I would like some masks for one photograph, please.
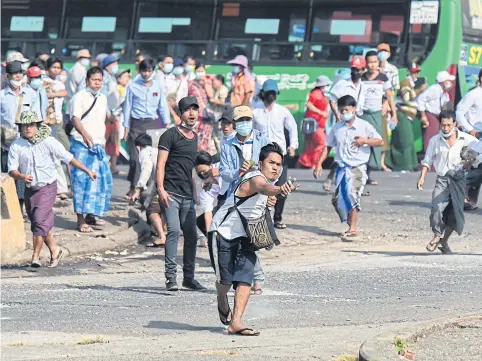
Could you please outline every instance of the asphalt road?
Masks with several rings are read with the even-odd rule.
[[[252,338],[228,336],[217,319],[214,289],[214,276],[207,262],[207,251],[199,248],[198,277],[209,289],[205,294],[183,291],[173,294],[165,292],[163,276],[163,250],[147,251],[139,246],[128,249],[127,255],[96,255],[91,258],[70,260],[57,270],[44,269],[34,274],[21,269],[8,269],[2,271],[2,360],[188,360],[230,360],[239,355],[252,360],[329,360],[334,356],[346,353],[356,354],[360,344],[366,339],[387,331],[441,317],[451,317],[471,313],[482,313],[480,280],[482,276],[481,212],[467,215],[465,233],[453,240],[454,255],[429,254],[423,249],[431,234],[428,224],[430,192],[434,177],[430,177],[423,192],[414,190],[417,174],[375,174],[381,185],[370,188],[372,195],[364,198],[360,237],[348,243],[338,235],[345,227],[339,223],[331,205],[329,196],[321,190],[321,182],[313,180],[309,171],[296,170],[291,173],[302,182],[302,188],[288,199],[285,220],[291,228],[279,233],[283,245],[271,252],[262,252],[262,258],[267,279],[263,295],[251,297],[246,316],[246,324],[262,330],[261,336]],[[127,185],[116,181],[116,196],[122,197]]]

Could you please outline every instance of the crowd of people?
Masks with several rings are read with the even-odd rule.
[[[195,262],[199,230],[207,239],[210,256],[215,273],[219,316],[229,333],[255,337],[260,332],[244,326],[242,319],[250,294],[261,294],[265,275],[257,251],[279,244],[276,231],[287,227],[283,222],[283,210],[288,195],[300,186],[288,176],[287,159],[294,157],[299,144],[297,123],[288,108],[277,103],[280,90],[276,81],[268,79],[259,85],[250,70],[247,58],[240,54],[227,63],[232,66],[232,79],[229,89],[222,75],[207,75],[205,65],[188,56],[183,59],[165,55],[156,60],[140,52],[136,58],[136,74],[120,69],[116,54],[100,54],[94,60],[87,49],[78,50],[76,63],[67,72],[62,61],[42,53],[31,62],[18,52],[9,52],[2,81],[1,104],[2,172],[8,172],[16,181],[18,198],[31,224],[34,246],[31,267],[40,267],[40,250],[45,242],[51,253],[50,267],[56,267],[64,255],[53,239],[53,206],[56,199],[72,197],[78,232],[87,233],[104,224],[102,217],[109,209],[114,175],[123,175],[117,167],[121,141],[127,143],[129,167],[126,200],[139,204],[146,213],[152,236],[145,245],[149,247],[164,247],[166,289],[171,292],[178,291],[176,262],[179,238],[183,235],[183,287],[193,290],[206,290],[195,278]],[[388,44],[380,44],[377,51],[368,51],[364,57],[356,56],[351,60],[349,76],[341,76],[334,82],[325,76],[319,76],[307,100],[305,117],[301,125],[307,144],[299,159],[299,166],[313,169],[314,176],[318,178],[329,154],[334,151],[334,161],[323,187],[330,192],[334,184],[332,203],[341,221],[349,226],[343,237],[357,236],[361,196],[369,194],[364,185],[376,185],[371,170],[422,170],[417,187],[422,190],[427,172],[434,169],[437,175],[430,220],[434,236],[426,250],[451,253],[447,240],[453,232],[461,233],[464,226],[464,210],[475,210],[482,177],[482,93],[482,69],[479,75],[479,85],[465,96],[453,112],[448,94],[456,79],[444,70],[437,74],[437,84],[429,86],[419,77],[420,69],[413,65],[406,79],[400,83],[398,69],[388,62],[391,55]],[[233,285],[235,289],[235,306],[232,312],[226,294]],[[423,150],[417,154],[414,139],[423,134]],[[333,116],[333,128],[326,134],[327,119]],[[200,190],[196,185],[196,178],[203,182]],[[196,202],[202,213],[196,217]]]

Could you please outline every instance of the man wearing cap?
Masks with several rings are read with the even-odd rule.
[[[436,79],[437,83],[430,86],[419,95],[417,99],[417,108],[421,115],[422,126],[424,129],[423,139],[424,147],[424,152],[426,152],[430,139],[439,132],[439,124],[438,117],[442,110],[446,109],[449,102],[450,101],[449,92],[453,85],[453,81],[455,80],[455,76],[451,75],[446,71],[442,71],[437,74]]]
[[[117,82],[116,75],[119,71],[118,58],[113,55],[108,55],[102,60],[103,78],[103,85],[101,91],[107,98],[108,106],[111,111],[115,110],[119,105],[119,100],[117,88]]]
[[[18,124],[21,136],[11,146],[8,158],[8,172],[12,178],[23,181],[26,185],[25,194],[25,200],[26,210],[31,223],[31,230],[33,234],[33,246],[32,267],[40,267],[40,252],[45,241],[51,253],[50,267],[56,267],[63,256],[63,252],[54,241],[52,231],[54,220],[53,207],[57,193],[57,176],[55,160],[60,160],[77,168],[86,173],[93,181],[97,177],[93,171],[89,170],[61,145],[55,138],[51,137],[50,128],[42,123],[35,112],[29,111],[24,111],[16,122]]]
[[[299,162],[303,167],[314,168],[323,151],[325,150],[326,140],[325,126],[329,113],[329,106],[327,98],[325,94],[327,90],[331,87],[331,80],[326,76],[322,75],[317,78],[314,88],[310,93],[306,105],[306,110],[304,122],[305,144],[303,154],[299,157]]]
[[[71,69],[67,78],[66,85],[69,101],[78,92],[86,87],[86,77],[87,67],[89,67],[91,55],[88,49],[82,49],[77,52],[77,61]]]
[[[199,117],[199,107],[195,97],[185,97],[179,102],[178,106],[181,116],[181,124],[171,128],[163,133],[159,141],[159,151],[157,164],[156,177],[160,203],[164,210],[164,216],[167,226],[167,236],[165,246],[165,267],[166,287],[167,291],[178,291],[176,258],[179,238],[182,230],[184,236],[183,255],[183,268],[184,278],[181,286],[193,290],[202,290],[206,289],[194,277],[197,242],[196,217],[194,197],[194,187],[192,174],[197,154],[197,136],[194,130]],[[140,68],[142,73],[142,62]]]
[[[481,145],[482,131],[482,68],[479,73],[477,86],[466,94],[457,105],[456,112],[458,125],[462,128],[462,130],[478,138]],[[482,161],[477,167],[471,170],[467,176],[467,183],[468,189],[467,196],[468,200],[465,207],[466,210],[473,210],[477,208],[476,206],[482,182]]]
[[[378,58],[380,62],[379,66],[380,68],[380,72],[386,74],[389,80],[391,85],[391,89],[395,92],[399,90],[400,88],[399,72],[397,67],[387,61],[391,56],[391,50],[389,45],[385,43],[380,43],[377,48],[378,52]]]
[[[13,63],[11,62],[17,61],[21,63],[22,69],[22,70],[26,71],[28,67],[29,63],[29,59],[25,58],[20,52],[12,51],[7,54],[6,60],[3,65],[6,67],[8,63]],[[9,81],[7,77],[7,73],[3,74],[2,75],[1,89],[3,89],[9,85]],[[26,85],[26,78],[24,79],[25,83],[21,85]]]
[[[42,74],[42,70],[37,66],[32,66],[26,71],[28,78],[28,83],[27,87],[29,87],[35,92],[36,96],[31,107],[31,110],[36,112],[40,119],[47,120],[47,109],[49,105],[48,102],[48,97],[46,92],[43,86]]]
[[[289,157],[294,157],[296,149],[298,148],[298,131],[296,121],[288,109],[276,102],[276,99],[279,94],[278,86],[275,80],[267,79],[263,84],[260,94],[260,98],[263,102],[263,106],[253,110],[253,120],[254,128],[261,132],[266,134],[270,143],[276,142],[283,150],[285,156],[288,152]],[[276,202],[274,217],[274,227],[285,230],[286,226],[282,221],[282,214],[286,197],[283,197]],[[286,163],[276,185],[279,186],[287,182],[288,178]],[[285,128],[289,134],[289,146],[287,146],[287,142],[285,134]],[[239,131],[238,126],[236,126],[238,133]],[[287,157],[284,157],[285,163]]]
[[[131,196],[135,190],[135,186],[139,179],[140,172],[139,157],[137,149],[135,145],[135,140],[139,135],[147,132],[147,130],[159,128],[157,120],[160,117],[166,125],[170,123],[169,109],[164,91],[159,82],[154,80],[154,75],[155,63],[153,59],[145,59],[139,65],[140,77],[133,82],[127,87],[126,98],[123,108],[124,120],[123,124],[124,128],[124,138],[127,142],[129,147],[130,161],[130,165],[128,179],[130,182],[130,188],[128,196]]]
[[[361,116],[363,113],[363,109],[365,101],[365,90],[361,78],[365,71],[366,67],[366,60],[360,56],[355,56],[350,63],[351,73],[349,80],[341,79],[336,83],[330,91],[330,107],[338,122],[341,121],[341,115],[338,111],[337,100],[346,95],[350,95],[356,100],[357,106],[356,110],[357,116]]]
[[[254,78],[251,73],[248,66],[248,60],[246,56],[242,55],[239,55],[226,63],[232,65],[231,97],[230,102],[232,106],[249,105],[252,99],[254,94],[255,84]]]

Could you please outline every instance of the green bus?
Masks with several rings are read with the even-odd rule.
[[[433,84],[437,72],[444,69],[457,76],[457,85],[452,95],[455,102],[472,87],[482,63],[482,0],[436,0],[422,1],[400,0],[132,0],[2,0],[1,51],[4,58],[6,50],[15,49],[30,57],[40,51],[49,51],[52,55],[73,60],[78,49],[89,48],[92,54],[118,52],[122,57],[121,68],[134,67],[134,57],[139,51],[157,57],[163,53],[177,57],[191,55],[198,61],[208,65],[208,73],[225,75],[229,82],[231,67],[225,63],[239,54],[247,55],[259,82],[271,77],[279,82],[281,104],[290,104],[297,122],[302,120],[306,98],[317,76],[326,75],[333,79],[340,70],[346,68],[353,55],[360,55],[382,43],[388,43],[393,51],[389,62],[399,67],[401,80],[407,75],[407,66],[415,61],[422,66],[422,75]]]

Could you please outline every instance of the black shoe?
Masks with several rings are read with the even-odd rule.
[[[167,279],[166,282],[166,290],[169,291],[178,291],[179,289],[177,282],[175,279]]]
[[[183,281],[182,286],[191,290],[198,291],[208,290],[207,289],[207,288],[200,284],[197,280],[193,278],[191,279],[186,279],[186,277]]]

